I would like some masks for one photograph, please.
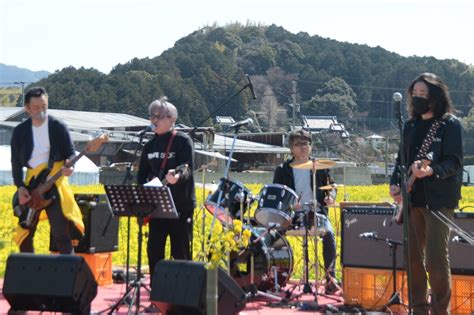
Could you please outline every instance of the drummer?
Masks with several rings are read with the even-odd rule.
[[[311,136],[306,130],[298,130],[290,133],[288,140],[289,147],[293,157],[287,160],[276,168],[274,175],[273,183],[286,185],[294,190],[299,197],[298,203],[295,207],[295,211],[304,210],[312,205],[313,196],[312,169],[294,168],[295,165],[301,165],[305,163],[310,163],[311,145],[312,141]],[[336,251],[335,238],[332,226],[329,220],[325,220],[327,232],[323,237],[323,251],[324,265],[326,272],[325,294],[331,294],[339,289],[335,283],[335,274],[334,270],[336,255]],[[327,217],[327,206],[334,204],[336,196],[336,190],[321,190],[317,189],[316,197],[318,204],[317,212]],[[316,171],[316,187],[320,187],[334,183],[331,177],[328,169],[321,169]],[[309,212],[309,222],[314,223],[314,212]]]

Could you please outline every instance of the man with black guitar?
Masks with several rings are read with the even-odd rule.
[[[459,121],[453,114],[454,110],[447,87],[437,75],[430,73],[423,73],[410,84],[407,91],[407,108],[410,118],[404,125],[403,131],[405,159],[409,178],[407,188],[410,196],[408,226],[409,246],[411,281],[412,305],[414,314],[428,314],[431,307],[431,314],[449,314],[450,310],[451,284],[448,245],[450,231],[448,226],[436,218],[433,212],[438,211],[451,219],[461,197],[462,168],[463,160],[463,146],[462,127]],[[400,184],[400,159],[398,155],[395,168],[390,181],[390,194],[397,203],[401,203]],[[428,304],[428,280],[432,292],[430,304]]]
[[[33,240],[40,213],[45,208],[50,225],[52,239],[61,254],[70,254],[74,251],[70,233],[72,228],[76,228],[79,232],[84,233],[84,226],[80,209],[75,201],[67,179],[73,172],[73,166],[68,162],[76,155],[67,126],[47,113],[48,105],[48,96],[45,89],[41,87],[32,87],[25,94],[25,110],[29,118],[21,123],[14,129],[11,141],[11,158],[13,179],[17,189],[14,199],[15,214],[21,219],[15,238],[21,252],[34,252]],[[53,183],[47,181],[48,177],[55,173],[59,175]],[[23,172],[25,166],[27,170],[25,178]]]
[[[149,222],[149,234],[147,248],[151,282],[153,279],[153,275],[156,264],[165,257],[165,246],[168,235],[170,237],[171,249],[171,254],[174,259],[182,259],[191,260],[190,242],[192,238],[193,214],[196,205],[194,181],[192,172],[193,158],[193,141],[187,134],[175,130],[174,125],[178,116],[177,108],[165,98],[163,97],[150,103],[148,110],[155,135],[143,146],[137,178],[137,183],[142,185],[154,178],[158,178],[169,187],[179,216],[179,220],[152,218]]]

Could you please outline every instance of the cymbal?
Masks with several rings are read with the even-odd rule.
[[[319,187],[320,190],[329,190],[334,189],[340,187],[344,187],[344,185],[342,184],[329,184],[331,185],[327,185]]]
[[[200,154],[216,158],[226,160],[230,160],[228,159],[230,158],[226,156],[221,154],[220,152],[203,151],[201,150],[195,149],[194,151],[199,154]],[[237,162],[237,160],[232,158],[233,159],[230,159],[233,162]]]
[[[328,169],[335,166],[336,164],[337,163],[331,160],[326,160],[320,159],[318,160],[310,160],[304,163],[294,164],[296,163],[290,163],[291,167],[298,169],[306,169],[313,170],[313,169],[317,170]]]

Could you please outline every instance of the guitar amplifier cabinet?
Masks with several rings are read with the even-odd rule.
[[[452,232],[450,236],[449,245],[450,261],[452,274],[463,275],[474,275],[474,246],[469,244],[457,241],[459,239],[456,233]],[[464,231],[474,237],[474,212],[455,212],[454,217],[454,222]]]
[[[346,267],[378,268],[385,269],[392,269],[392,262],[391,249],[387,243],[383,241],[377,241],[373,239],[361,237],[362,233],[376,233],[378,237],[403,242],[403,226],[391,221],[395,209],[390,203],[341,203],[340,207],[341,211],[341,223],[342,229],[341,240],[341,264]],[[404,249],[403,245],[399,245],[396,251],[397,264],[396,265],[397,269],[402,269],[404,265],[404,261],[403,257]]]
[[[392,269],[392,258],[390,248],[386,242],[365,237],[360,236],[364,233],[376,233],[378,237],[403,242],[403,225],[398,225],[391,220],[395,209],[390,203],[341,203],[340,207],[341,211],[341,223],[342,227],[341,246],[341,264],[346,267],[372,268],[379,269]],[[459,275],[474,275],[474,246],[457,241],[456,233],[452,232],[450,236],[449,245],[450,260],[452,273]],[[454,223],[474,237],[474,213],[470,212],[461,212],[457,211],[454,215]],[[404,260],[404,245],[399,245],[396,252],[397,269],[405,269]]]
[[[114,216],[108,204],[105,194],[75,194],[75,199],[81,211],[85,228],[85,234],[82,238],[73,228],[72,238],[80,240],[74,247],[76,253],[100,253],[118,251],[118,237],[119,221],[118,217]],[[57,247],[50,236],[50,251],[57,251]]]

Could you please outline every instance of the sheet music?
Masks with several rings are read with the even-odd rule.
[[[157,177],[154,178],[150,181],[144,184],[143,186],[148,187],[163,187],[163,185],[159,178]]]

